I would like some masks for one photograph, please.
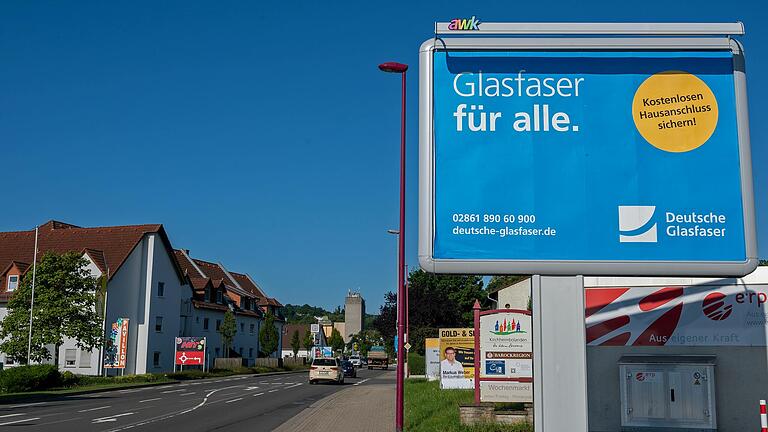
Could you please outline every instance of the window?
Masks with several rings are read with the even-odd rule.
[[[255,324],[250,324],[250,334],[254,334],[255,330]]]
[[[217,290],[216,293],[216,302],[219,303],[223,303],[223,295],[222,290]]]
[[[204,318],[203,321],[203,330],[208,331],[209,329],[209,318]]]
[[[12,358],[8,357],[6,357],[6,359],[5,364],[8,365],[12,365],[14,364],[14,360]]]
[[[199,324],[200,322],[200,317],[196,317],[196,323]]]
[[[253,358],[253,348],[249,348],[249,358]]]
[[[240,323],[240,330],[242,334],[244,331],[244,323]]]
[[[220,357],[220,348],[216,347],[218,348],[215,348],[215,357],[218,358]]]
[[[75,349],[66,349],[65,352],[65,367],[72,368],[76,366],[75,364],[76,360],[77,350]]]
[[[239,351],[240,357],[244,356],[243,355],[243,348],[241,347],[240,346]]]
[[[157,296],[160,297],[164,297],[164,282],[158,282],[157,289]]]
[[[163,317],[159,316],[156,317],[155,328],[156,332],[162,332],[162,329]]]
[[[205,290],[205,301],[207,302],[211,302],[211,292],[209,287],[206,287]]]
[[[10,275],[8,278],[8,284],[7,291],[10,292],[15,290],[18,286],[19,276],[17,275]]]
[[[80,353],[80,360],[79,367],[84,368],[90,368],[91,366],[91,352],[85,350],[81,350]]]
[[[216,320],[216,331],[219,331],[220,329],[221,324],[221,320]]]
[[[161,353],[156,351],[153,354],[153,366],[156,367],[160,367],[160,357]]]

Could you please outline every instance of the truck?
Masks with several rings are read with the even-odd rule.
[[[379,368],[386,370],[388,369],[388,360],[389,360],[387,352],[384,346],[372,346],[368,353],[368,369]]]

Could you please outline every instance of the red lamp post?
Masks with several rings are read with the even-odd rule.
[[[404,413],[403,409],[404,401],[404,347],[405,301],[406,297],[404,280],[405,248],[405,159],[406,155],[405,148],[406,106],[406,73],[408,65],[395,62],[387,62],[379,65],[379,69],[385,72],[400,73],[402,80],[401,132],[400,171],[400,203],[398,247],[398,286],[397,319],[398,326],[397,331],[398,336],[397,341],[396,415],[396,431],[401,432],[403,428]]]

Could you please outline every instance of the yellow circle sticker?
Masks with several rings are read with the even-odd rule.
[[[716,128],[718,117],[718,106],[714,94],[704,81],[689,73],[681,71],[666,71],[649,76],[638,88],[633,99],[632,110],[633,120],[638,131],[650,144],[661,150],[669,152],[686,152],[698,148],[708,140]]]

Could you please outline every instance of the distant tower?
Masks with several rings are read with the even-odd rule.
[[[363,330],[365,314],[365,301],[359,292],[355,292],[349,291],[345,299],[345,332],[344,337],[345,341],[348,341],[351,335],[356,334]]]

